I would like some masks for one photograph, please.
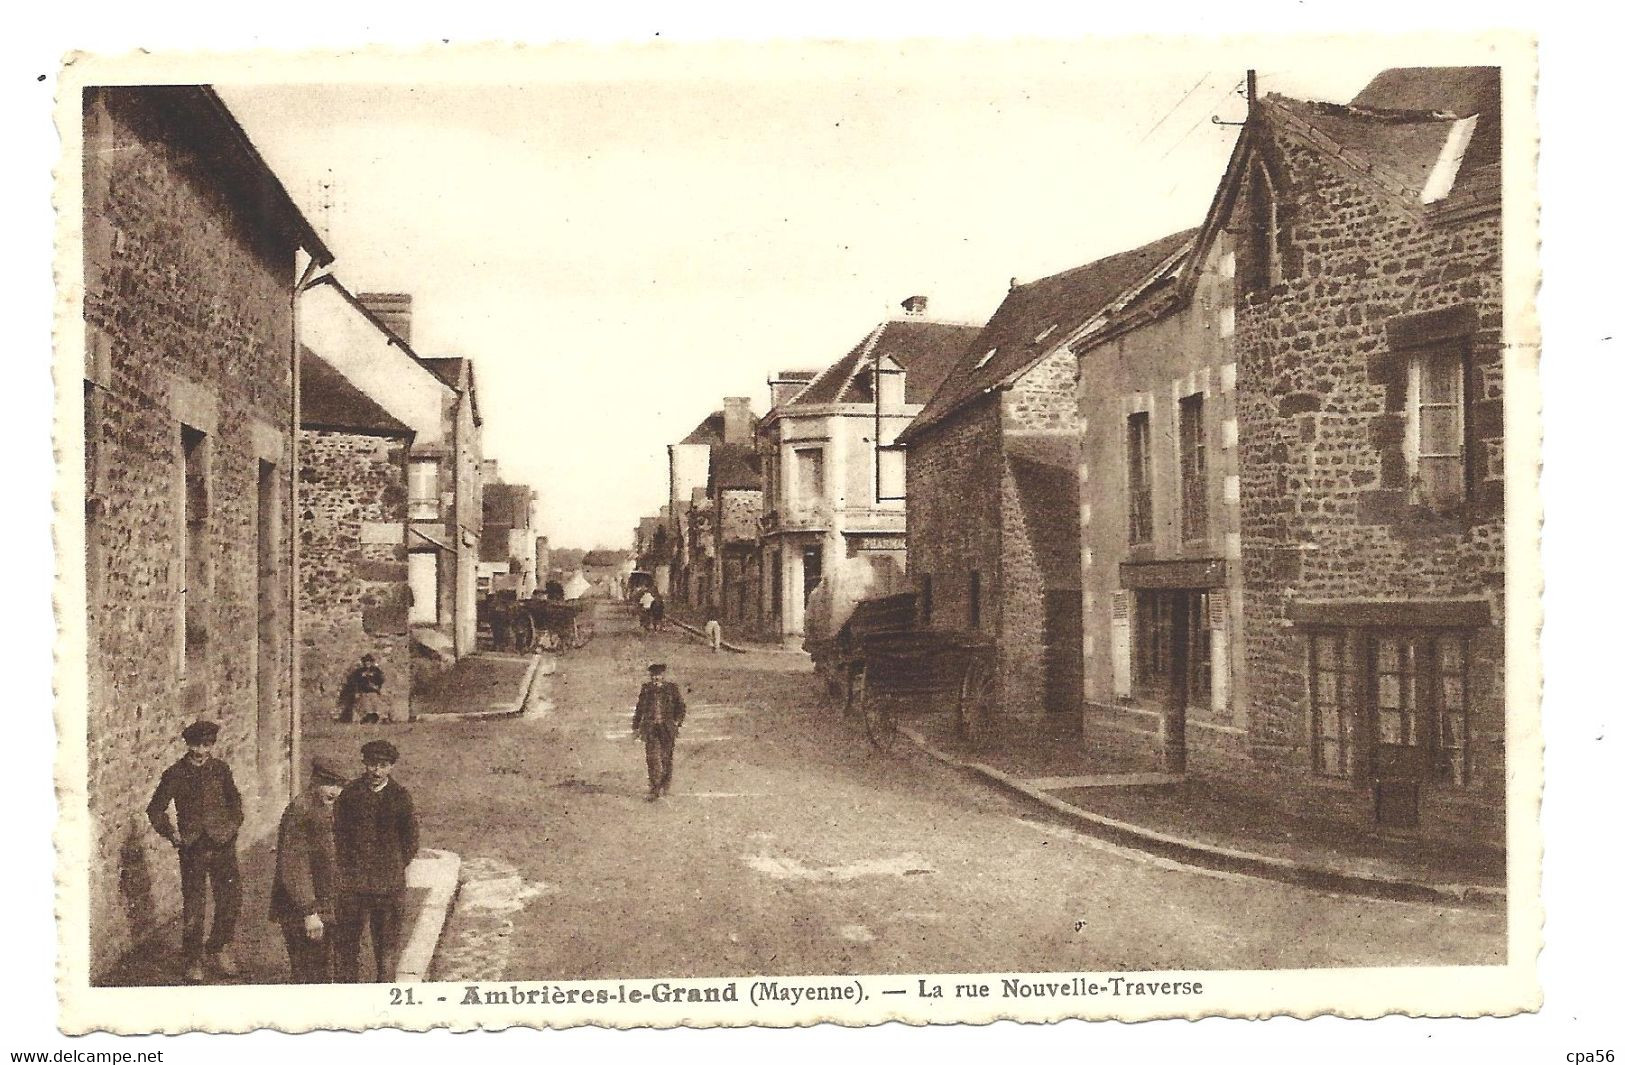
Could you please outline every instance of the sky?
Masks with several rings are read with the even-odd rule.
[[[1237,132],[1245,101],[1239,87],[1250,64],[1261,71],[1261,91],[1346,102],[1389,58],[1375,55],[1130,46],[989,43],[949,45],[665,46],[611,55],[554,50],[515,54],[491,69],[419,64],[312,68],[310,84],[215,84],[251,137],[336,254],[335,272],[352,291],[404,291],[414,296],[413,345],[422,355],[464,354],[475,361],[486,457],[498,459],[503,477],[537,489],[539,526],[557,545],[625,546],[638,517],[655,512],[666,492],[665,450],[731,395],[749,396],[758,415],[766,409],[766,379],[780,369],[819,369],[836,360],[911,294],[929,297],[931,317],[982,324],[1015,278],[1027,282],[1200,223]]]

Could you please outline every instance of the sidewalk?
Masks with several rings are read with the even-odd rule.
[[[723,623],[723,649],[735,653],[765,653],[807,655],[799,646],[787,646],[783,640],[770,638],[764,634],[743,628],[735,624]],[[677,615],[669,609],[664,622],[703,642],[709,643],[704,631],[704,621],[687,614]]]
[[[500,652],[478,652],[467,656],[413,695],[413,714],[415,719],[481,719],[517,716],[523,712],[527,691],[539,661],[539,655],[524,655]]]
[[[269,919],[270,894],[275,867],[275,832],[239,850],[239,866],[243,900],[231,953],[242,972],[232,979],[209,972],[207,984],[288,984],[291,972],[280,927]],[[178,914],[149,940],[130,951],[97,985],[119,987],[184,985],[184,959],[181,952],[180,918]],[[423,852],[408,869],[408,885],[402,941],[403,949],[411,938],[437,937],[445,919],[441,865],[451,857],[451,876],[455,884],[455,858],[438,852]],[[403,950],[402,967],[410,961],[421,967],[415,956],[423,952]],[[370,958],[370,949],[364,940],[362,958]],[[438,915],[433,912],[434,903],[442,906]]]
[[[1087,732],[1074,715],[1012,720],[974,749],[957,738],[950,715],[904,718],[902,731],[936,759],[976,772],[988,781],[1040,803],[1087,833],[1183,862],[1339,891],[1383,897],[1505,904],[1505,853],[1490,847],[1457,846],[1378,833],[1373,826],[1358,826],[1303,810],[1288,811],[1238,780],[1164,773],[1148,754],[1135,756],[1090,745]]]

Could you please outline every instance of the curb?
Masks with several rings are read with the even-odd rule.
[[[412,926],[411,932],[397,962],[395,978],[399,983],[421,982],[427,979],[429,968],[447,920],[452,902],[457,894],[461,860],[457,854],[447,851],[426,849],[410,863],[406,872],[407,886],[427,888],[427,895]]]
[[[478,721],[511,719],[520,716],[524,713],[529,694],[540,664],[541,652],[531,655],[525,674],[519,685],[519,694],[516,700],[506,708],[494,710],[436,713],[426,713],[413,718],[413,723],[449,720],[456,721]]]
[[[688,624],[689,623],[668,616],[667,620],[683,631],[699,639],[704,642],[708,642],[708,639],[701,630]],[[748,649],[731,644],[724,640],[720,644],[724,650],[741,654],[750,653]]]
[[[914,729],[900,725],[898,730],[934,760],[977,774],[992,784],[1037,803],[1064,817],[1088,834],[1107,841],[1189,865],[1306,886],[1321,890],[1398,901],[1446,902],[1504,908],[1507,900],[1506,889],[1466,884],[1442,884],[1350,870],[1228,848],[1162,833],[1077,807],[986,764],[964,761],[935,748]]]

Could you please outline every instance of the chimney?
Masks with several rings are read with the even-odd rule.
[[[405,293],[359,293],[356,299],[393,333],[410,346],[411,339],[412,295]]]
[[[816,371],[794,370],[783,370],[768,381],[770,392],[770,406],[776,408],[788,402],[808,385],[816,375]]]
[[[728,444],[748,444],[752,442],[753,436],[751,422],[750,401],[748,397],[726,397],[724,401],[724,426],[723,443]]]
[[[928,304],[928,297],[921,295],[913,295],[902,301],[901,305],[909,317],[924,317]]]

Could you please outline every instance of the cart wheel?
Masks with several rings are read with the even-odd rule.
[[[895,742],[897,734],[897,720],[889,702],[882,697],[878,699],[869,693],[865,687],[860,693],[860,705],[862,710],[866,732],[873,748],[884,753],[891,750]]]
[[[978,656],[968,662],[961,682],[957,710],[957,724],[961,738],[974,744],[981,739],[986,728],[992,719],[995,688],[995,674],[991,663]]]
[[[846,665],[840,681],[842,710],[844,715],[850,716],[860,712],[865,682],[865,670],[861,664],[854,663]]]

